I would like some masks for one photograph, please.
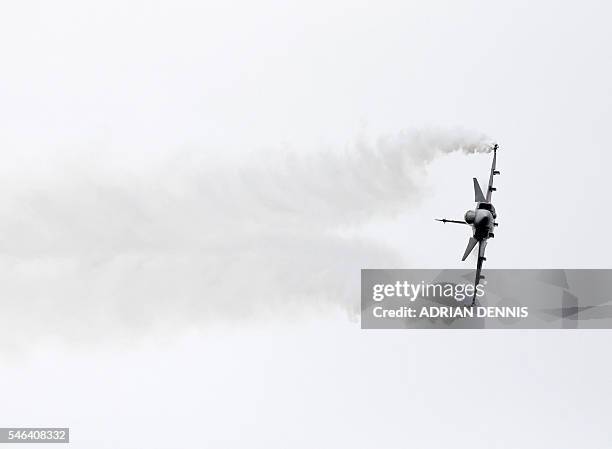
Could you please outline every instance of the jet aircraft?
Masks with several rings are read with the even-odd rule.
[[[470,237],[462,259],[464,261],[478,244],[478,255],[474,286],[474,295],[472,299],[472,307],[475,303],[476,297],[476,288],[480,282],[485,276],[481,275],[482,265],[485,260],[485,250],[488,239],[494,237],[494,228],[499,225],[496,221],[497,215],[496,211],[491,201],[492,193],[497,190],[493,185],[494,176],[501,174],[496,168],[496,160],[498,145],[496,144],[492,146],[493,155],[493,159],[490,171],[489,181],[486,196],[484,195],[476,177],[473,182],[476,206],[474,210],[469,210],[465,213],[463,222],[459,220],[435,219],[444,223],[451,223],[466,224],[471,226],[473,235]]]

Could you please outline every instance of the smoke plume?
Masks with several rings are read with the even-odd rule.
[[[341,229],[396,215],[415,204],[423,193],[418,189],[428,163],[438,156],[455,151],[470,153],[488,151],[488,138],[461,131],[424,130],[403,132],[371,142],[362,139],[342,150],[301,153],[279,150],[224,163],[213,153],[197,150],[173,152],[154,164],[125,163],[103,151],[60,152],[45,162],[13,165],[13,179],[4,177],[0,211],[0,283],[2,310],[0,325],[8,345],[50,335],[76,340],[145,332],[155,328],[200,326],[217,319],[240,320],[285,310],[338,306],[353,312],[358,306],[359,269],[366,267],[391,267],[399,261],[397,253],[375,242],[342,236]]]

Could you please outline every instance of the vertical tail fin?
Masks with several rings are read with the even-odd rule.
[[[485,196],[484,196],[480,186],[477,179],[473,178],[474,189],[475,197],[475,202],[486,202]]]
[[[472,237],[470,237],[469,241],[463,256],[462,261],[466,261],[465,260],[469,255],[477,244],[478,240]]]

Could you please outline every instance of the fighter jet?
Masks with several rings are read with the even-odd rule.
[[[485,260],[485,249],[487,244],[487,240],[494,237],[494,228],[499,225],[495,220],[497,217],[496,211],[491,201],[492,192],[497,191],[493,184],[494,176],[501,174],[496,168],[496,154],[499,146],[496,143],[492,148],[494,154],[489,179],[486,197],[483,193],[481,188],[476,178],[473,178],[473,182],[476,206],[474,210],[469,210],[464,214],[464,221],[443,219],[435,219],[444,223],[451,223],[466,224],[472,227],[473,235],[469,240],[462,259],[464,262],[478,243],[478,255],[474,285],[475,291],[472,301],[472,307],[475,303],[476,297],[476,288],[480,282],[485,276],[481,275],[482,265]]]

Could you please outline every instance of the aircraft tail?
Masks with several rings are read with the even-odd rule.
[[[469,241],[463,256],[462,261],[465,261],[466,259],[473,250],[476,245],[478,242],[478,240],[472,237],[470,237]]]
[[[486,202],[486,199],[484,195],[478,182],[477,178],[473,178],[474,189],[475,197],[475,202]]]

